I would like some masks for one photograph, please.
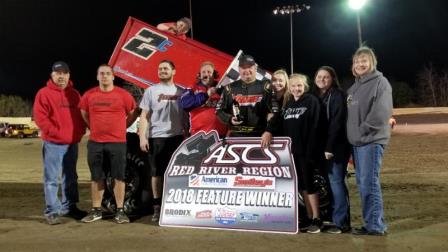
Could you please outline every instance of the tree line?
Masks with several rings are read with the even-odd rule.
[[[4,94],[0,95],[0,117],[30,117],[32,113],[32,104],[30,101],[26,100],[19,96],[11,95],[2,95]]]
[[[433,107],[439,107],[448,106],[448,69],[437,69],[431,62],[422,68],[418,73],[415,87],[411,86],[406,82],[390,80],[393,90],[393,99],[395,108],[402,107],[428,106]],[[2,94],[0,97],[0,117],[28,117],[32,116],[32,101],[26,100],[19,96]],[[139,101],[143,93],[142,89],[130,83],[125,82],[123,87],[126,89]],[[341,83],[342,87],[344,90],[348,89],[353,82],[353,78],[344,78]]]
[[[439,107],[448,106],[448,69],[441,70],[434,67],[432,63],[428,63],[418,74],[418,78],[417,83],[419,98],[419,104],[426,106]]]

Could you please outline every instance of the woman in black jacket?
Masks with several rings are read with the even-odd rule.
[[[335,71],[332,67],[326,66],[322,66],[316,71],[314,82],[313,93],[320,98],[322,106],[322,111],[326,118],[327,126],[321,134],[326,135],[326,139],[324,152],[326,161],[326,169],[332,192],[332,219],[335,226],[326,230],[329,233],[333,233],[337,234],[351,230],[350,219],[350,206],[347,186],[345,180],[347,169],[347,165],[350,153],[350,146],[347,139],[346,132],[346,124],[347,110],[344,92],[340,89],[338,79]]]
[[[292,141],[291,148],[298,176],[298,189],[304,199],[308,217],[312,223],[301,223],[301,230],[308,225],[307,233],[320,233],[322,226],[322,222],[320,218],[319,199],[318,188],[314,182],[314,177],[321,159],[323,159],[323,151],[320,147],[318,134],[321,122],[320,117],[320,102],[315,96],[305,92],[309,90],[308,79],[305,75],[297,74],[291,74],[289,81],[289,91],[284,97],[285,100],[279,122],[281,126],[281,131],[280,135],[290,137]]]

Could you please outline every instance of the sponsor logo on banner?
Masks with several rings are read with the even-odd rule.
[[[205,188],[209,187],[220,188],[227,188],[232,186],[233,178],[233,176],[219,175],[201,175],[193,174],[189,176],[189,187],[198,188]]]
[[[197,212],[196,211],[196,215],[195,218],[198,219],[211,219],[212,217],[212,210],[205,210]]]
[[[240,212],[240,221],[243,222],[258,222],[259,214],[250,213],[246,212],[242,212],[241,214]]]
[[[165,215],[172,216],[191,216],[191,210],[181,209],[165,209],[164,212]]]
[[[228,225],[232,224],[236,222],[237,215],[236,210],[231,209],[226,207],[227,208],[219,208],[216,210],[215,217],[215,221],[219,223],[224,225]]]
[[[272,223],[292,223],[293,220],[292,216],[281,215],[265,214],[264,213],[263,219],[262,217],[263,222]]]
[[[233,187],[236,188],[242,188],[261,189],[275,189],[275,178],[267,177],[247,176],[235,176],[234,179]]]

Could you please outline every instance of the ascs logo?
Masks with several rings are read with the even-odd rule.
[[[126,51],[132,54],[145,60],[149,59],[156,51],[164,52],[167,51],[166,46],[172,46],[174,42],[169,41],[167,37],[159,33],[153,31],[146,28],[143,28],[133,36],[122,48],[122,50]]]

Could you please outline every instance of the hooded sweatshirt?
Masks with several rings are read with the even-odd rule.
[[[351,86],[347,92],[347,107],[348,111],[347,128],[347,136],[350,143],[354,146],[361,146],[373,143],[386,145],[390,138],[390,128],[388,121],[391,116],[393,111],[392,92],[392,88],[388,81],[381,72],[374,70],[375,71],[355,79],[355,83]]]
[[[85,131],[85,124],[82,118],[78,106],[80,99],[80,94],[75,88],[74,90],[72,81],[70,81],[65,89],[58,87],[51,79],[47,81],[46,87],[41,88],[36,95],[33,110],[33,114],[35,122],[41,130],[41,137],[43,140],[59,144],[71,144],[79,142]]]
[[[282,131],[281,135],[290,137],[292,141],[291,149],[293,154],[304,157],[311,160],[318,160],[323,157],[323,154],[322,135],[318,133],[322,131],[322,114],[320,113],[321,107],[320,103],[317,97],[309,93],[305,93],[296,101],[293,97],[286,103],[281,115]]]
[[[333,154],[335,160],[339,162],[341,161],[345,162],[350,157],[350,145],[347,139],[346,132],[347,108],[346,101],[346,97],[343,91],[335,86],[333,86],[326,91],[324,95],[319,97],[322,102],[322,106],[321,113],[324,113],[326,120],[322,120],[326,123],[326,130],[327,134],[325,143],[325,151]]]

